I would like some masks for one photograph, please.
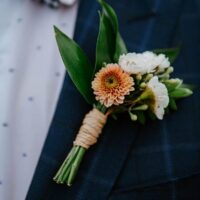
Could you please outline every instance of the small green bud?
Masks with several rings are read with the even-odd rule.
[[[144,89],[145,87],[146,89],[146,84],[147,83],[143,82],[140,84],[140,88]]]
[[[145,81],[149,81],[153,76],[153,74],[148,74],[145,79]]]
[[[141,74],[137,74],[136,77],[137,80],[141,80],[142,79],[142,75]]]
[[[138,106],[133,108],[132,110],[140,110],[144,111],[148,109],[148,105],[144,104],[145,105]]]
[[[133,114],[134,113],[129,112],[130,117],[132,121],[137,121],[137,115]]]

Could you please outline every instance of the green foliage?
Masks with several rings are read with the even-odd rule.
[[[94,72],[97,72],[103,65],[103,63],[110,63],[117,62],[120,55],[127,52],[126,47],[119,33],[117,16],[111,6],[110,6],[102,0],[98,0],[103,9],[103,13],[100,16],[100,25],[96,48],[96,61],[95,70],[94,70],[82,49],[71,39],[62,32],[56,27],[54,27],[56,39],[61,56],[68,73],[73,82],[79,91],[85,99],[89,104],[93,104],[95,102],[91,87],[91,82],[93,78]]]
[[[174,90],[175,91],[170,92],[169,96],[170,94],[170,98],[171,97],[175,99],[187,97],[191,95],[193,94],[191,93],[193,93],[190,89],[186,88],[179,87]]]
[[[96,72],[100,70],[102,67],[104,62],[107,63],[111,63],[113,62],[114,48],[115,39],[113,36],[113,30],[109,20],[108,19],[103,12],[102,16],[100,13],[100,21],[99,34],[97,39],[96,50],[96,65],[95,70]]]
[[[170,97],[169,100],[169,108],[176,111],[177,110],[177,106],[175,100],[174,99]]]
[[[69,75],[75,85],[79,91],[85,99],[89,104],[93,104],[94,102],[94,98],[92,93],[91,84],[93,72],[93,68],[89,62],[88,59],[82,49],[71,39],[58,29],[58,28],[54,26],[54,28],[57,44],[63,61]]]
[[[146,118],[144,112],[140,112],[142,111],[138,112],[137,111],[137,116],[138,122],[140,122],[143,126],[146,122]]]
[[[99,71],[99,70],[103,65],[104,61],[105,62],[109,63],[118,62],[119,56],[124,53],[128,53],[124,42],[119,32],[118,21],[117,16],[115,12],[111,6],[107,4],[104,0],[99,0],[99,2],[103,9],[103,12],[101,16],[100,14],[100,25],[96,48],[96,61],[95,72]]]
[[[115,12],[112,7],[103,0],[98,0],[102,8],[102,13],[99,14],[100,18],[99,34],[98,35],[96,47],[96,57],[95,70],[91,65],[85,54],[81,48],[71,39],[59,30],[58,28],[54,27],[57,42],[60,53],[66,68],[70,77],[76,86],[79,91],[89,104],[93,104],[95,102],[91,87],[91,82],[94,76],[94,74],[102,68],[104,63],[113,63],[118,62],[119,56],[125,53],[127,53],[127,49],[123,40],[119,32],[118,20]],[[163,77],[162,81],[166,86],[168,90],[170,100],[169,107],[173,109],[177,109],[175,100],[181,98],[189,96],[192,94],[192,90],[190,86],[183,84],[182,80],[178,79],[164,79]],[[152,52],[159,54],[161,53],[166,55],[169,59],[170,63],[174,62],[179,53],[180,49],[179,47],[174,48],[162,49],[157,49]],[[135,109],[131,119],[135,119],[135,113],[137,116],[137,120],[144,124],[145,120],[144,112],[147,107],[139,107]],[[116,112],[125,112],[123,109],[123,111],[118,109]]]
[[[176,100],[182,98],[190,96],[193,93],[191,89],[190,90],[191,86],[189,85],[183,84],[183,81],[181,79],[175,78],[177,79],[170,79],[166,80],[163,82],[167,88],[169,96],[169,108],[173,110],[177,110]]]
[[[159,54],[164,54],[168,57],[171,64],[173,63],[178,56],[180,52],[180,47],[176,47],[174,48],[159,49],[157,49],[153,50],[154,53]]]
[[[183,81],[180,79],[167,79],[169,80],[165,80],[164,83],[167,88],[169,93],[172,91],[173,91],[180,86],[181,86],[181,85]]]

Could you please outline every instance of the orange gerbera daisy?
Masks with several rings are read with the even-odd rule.
[[[129,92],[134,90],[134,86],[133,88],[134,83],[133,79],[128,73],[124,72],[118,64],[108,64],[107,66],[102,68],[95,76],[95,78],[92,83],[92,87],[96,96],[96,100],[107,107],[109,107],[113,105],[118,105],[123,103],[124,101],[125,95],[127,95],[131,93]]]

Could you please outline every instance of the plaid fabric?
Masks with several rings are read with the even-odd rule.
[[[87,105],[67,75],[66,76],[61,94],[55,114],[27,197],[28,200],[36,200],[40,199],[51,200],[61,200],[65,199],[76,200],[162,200],[200,200],[199,186],[200,182],[200,125],[199,121],[200,117],[200,93],[197,89],[193,96],[180,102],[178,111],[166,116],[163,121],[148,122],[145,126],[140,126],[133,123],[124,116],[117,121],[110,119],[103,132],[97,144],[87,152],[73,186],[70,189],[53,183],[52,178],[71,147],[74,138],[85,114],[91,107]],[[200,61],[199,57],[200,53],[199,37],[200,33],[200,4],[198,0],[191,1],[173,0],[166,1],[160,0],[109,0],[108,2],[114,7],[119,16],[119,21],[122,34],[130,51],[141,51],[175,46],[181,43],[182,47],[180,57],[174,65],[175,69],[175,75],[190,83],[200,86],[200,75],[199,71]],[[97,12],[99,7],[95,0],[81,0],[75,35],[75,40],[80,44],[91,60],[95,59],[95,44],[97,35],[99,18]]]
[[[109,199],[110,200],[199,200],[200,198],[199,186],[200,184],[200,175],[198,174],[197,174],[192,176],[183,178],[180,180],[173,180],[173,181],[155,185],[152,185],[148,187],[127,188],[113,192]]]

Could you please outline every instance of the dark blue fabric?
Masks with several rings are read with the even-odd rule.
[[[199,101],[200,95],[199,89],[200,85],[200,4],[198,0],[191,1],[175,0],[109,0],[108,2],[114,7],[119,17],[121,31],[129,50],[139,52],[156,48],[163,48],[181,45],[181,55],[174,65],[175,69],[174,75],[183,78],[186,82],[195,84],[197,88],[193,96],[179,102],[178,111],[166,116],[163,121],[150,121],[144,127],[131,122],[125,115],[119,121],[109,120],[98,143],[87,152],[77,177],[72,187],[55,184],[52,179],[71,147],[74,138],[80,126],[85,113],[91,108],[80,95],[67,75],[64,82],[63,87],[55,114],[31,185],[26,200],[62,200],[66,199],[73,200],[156,200],[181,200],[200,199],[200,193],[199,189],[200,179],[200,105]],[[75,34],[75,39],[86,52],[90,59],[94,62],[95,43],[98,30],[98,16],[97,11],[99,7],[95,0],[82,0],[80,5]]]

